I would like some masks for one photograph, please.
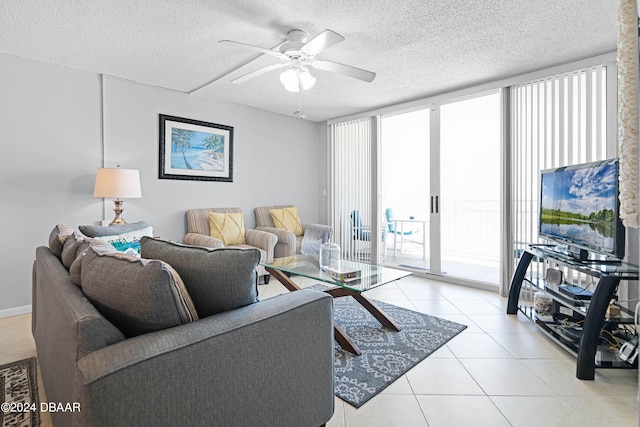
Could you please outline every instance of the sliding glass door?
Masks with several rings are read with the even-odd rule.
[[[430,152],[430,112],[427,108],[411,112],[383,117],[381,121],[381,215],[384,225],[385,259],[388,263],[420,271],[430,271],[430,196],[431,157]]]
[[[486,95],[442,105],[440,109],[440,167],[441,261],[442,272],[452,276],[489,283],[498,284],[499,278],[501,226],[500,222],[501,148],[500,126],[501,122],[500,93]]]
[[[386,265],[408,268],[416,271],[498,285],[499,278],[500,235],[501,139],[500,134],[501,118],[500,94],[497,92],[433,106],[429,108],[381,118],[381,207],[386,223]],[[392,215],[384,215],[388,209],[392,209]]]

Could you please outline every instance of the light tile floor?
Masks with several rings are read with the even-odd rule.
[[[582,381],[575,377],[576,359],[548,338],[529,320],[521,314],[515,316],[506,314],[507,299],[491,292],[468,288],[414,276],[410,276],[365,293],[368,297],[465,324],[468,328],[364,405],[357,409],[337,398],[335,413],[327,427],[450,426],[529,426],[533,427],[638,426],[638,370],[598,369],[594,381]],[[268,286],[260,286],[261,297],[267,298],[287,291],[273,278]],[[308,279],[294,277],[302,288],[316,283]]]
[[[575,358],[558,347],[522,315],[515,316],[505,315],[506,299],[493,293],[411,276],[366,293],[369,297],[465,324],[468,328],[364,405],[357,409],[337,398],[335,414],[327,425],[331,427],[450,426],[563,426],[638,426],[638,370],[597,370],[595,381],[582,381],[575,378]],[[23,315],[0,319],[0,364],[36,355],[30,329],[31,315]],[[288,291],[273,278],[269,285],[260,285],[261,298],[267,298]],[[302,287],[315,284],[308,279],[294,278]]]

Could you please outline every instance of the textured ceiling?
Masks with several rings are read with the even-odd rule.
[[[289,115],[295,110],[297,101],[309,120],[321,121],[410,100],[614,50],[616,45],[617,0],[379,0],[372,1],[290,0],[3,0],[0,4],[0,52],[188,93],[212,80],[218,80],[193,94]],[[347,39],[323,52],[317,58],[348,64],[376,72],[376,78],[371,84],[323,71],[312,70],[318,83],[301,97],[285,91],[278,78],[279,72],[273,71],[239,85],[230,83],[233,78],[278,60],[264,55],[236,72],[226,74],[259,54],[239,47],[216,43],[223,38],[270,48],[281,42],[289,29],[302,29],[311,38],[325,29],[332,29]]]

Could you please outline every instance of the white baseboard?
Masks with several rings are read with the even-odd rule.
[[[24,305],[26,306],[17,307],[1,310],[0,311],[0,318],[4,318],[9,317],[25,314],[31,313],[32,311],[32,306],[30,305]]]

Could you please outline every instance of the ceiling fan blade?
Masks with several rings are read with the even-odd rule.
[[[232,80],[232,83],[238,84],[242,83],[259,76],[273,70],[286,67],[290,64],[284,63],[278,63],[258,69]]]
[[[308,55],[313,56],[318,54],[324,50],[346,39],[339,34],[331,30],[326,29],[304,45],[301,49],[302,52]]]
[[[282,58],[284,56],[282,53],[272,50],[252,45],[234,41],[228,40],[221,40],[217,42],[220,43],[224,43],[237,45],[256,51],[266,54],[278,57],[278,58]]]
[[[313,60],[312,66],[317,69],[341,74],[361,80],[368,82],[373,81],[376,75],[375,73],[362,69],[351,66],[330,61],[320,60]]]

